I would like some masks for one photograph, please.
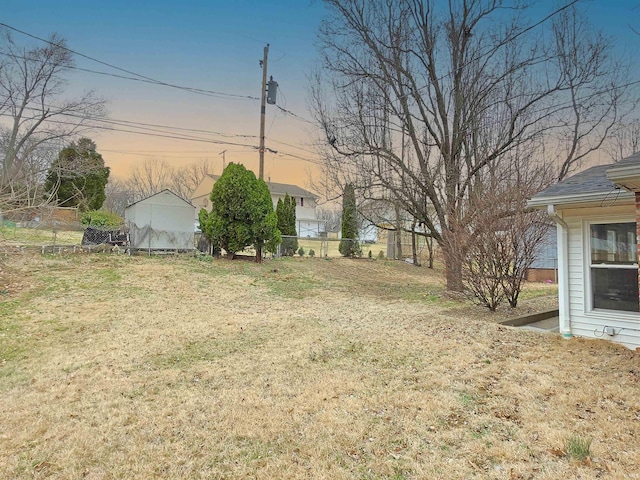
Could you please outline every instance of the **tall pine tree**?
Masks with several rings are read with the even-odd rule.
[[[295,200],[286,193],[284,200],[280,199],[278,200],[276,208],[276,213],[278,220],[278,228],[283,236],[281,249],[282,255],[289,256],[293,256],[296,252],[298,248],[298,244],[296,228],[296,214],[295,210],[296,206]]]
[[[359,256],[361,252],[358,240],[358,230],[355,191],[353,185],[350,183],[345,186],[343,197],[342,221],[341,228],[342,233],[339,248],[340,253],[346,257]]]

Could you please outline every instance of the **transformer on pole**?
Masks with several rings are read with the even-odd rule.
[[[277,94],[278,84],[275,80],[274,81],[272,75],[267,85],[267,103],[272,105],[276,104],[276,98]]]

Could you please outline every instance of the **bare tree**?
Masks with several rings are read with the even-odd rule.
[[[555,41],[554,57],[549,60],[557,69],[565,90],[557,95],[558,104],[553,106],[549,112],[551,122],[545,136],[545,141],[551,144],[558,144],[556,156],[560,166],[557,178],[559,182],[580,165],[581,161],[600,148],[616,132],[618,125],[630,112],[634,102],[628,95],[628,89],[621,87],[628,77],[628,66],[611,55],[613,47],[613,41],[595,30],[593,26],[577,13],[576,7],[572,6],[555,15],[552,22],[553,37]]]
[[[471,200],[491,173],[512,166],[515,150],[541,153],[528,158],[534,165],[543,162],[542,148],[550,139],[564,138],[565,152],[554,155],[560,164],[557,176],[566,175],[587,152],[599,147],[619,111],[620,93],[624,91],[610,74],[614,66],[607,59],[610,52],[603,38],[595,35],[583,50],[581,42],[588,38],[589,30],[577,22],[576,0],[550,14],[551,27],[541,35],[527,22],[529,5],[522,1],[508,8],[499,0],[396,0],[325,0],[329,15],[321,27],[320,38],[324,71],[312,85],[312,108],[326,140],[325,172],[330,184],[343,185],[350,181],[364,198],[378,198],[402,205],[404,210],[427,229],[444,253],[448,289],[462,290],[462,265],[458,250],[467,248],[463,241],[473,216]],[[578,33],[569,31],[580,25]]]
[[[172,180],[172,191],[186,200],[190,200],[195,190],[205,177],[210,173],[214,171],[214,162],[208,159],[204,159],[198,162],[192,163],[182,167],[175,167]]]
[[[173,171],[172,167],[166,161],[157,158],[145,159],[141,164],[134,166],[127,181],[130,188],[134,193],[136,200],[142,199],[166,189],[170,189],[172,185]]]
[[[6,212],[16,212],[44,202],[42,196],[36,193],[53,157],[51,151],[60,149],[65,139],[84,131],[89,127],[87,120],[105,115],[104,102],[91,91],[74,100],[62,99],[66,83],[63,75],[74,64],[72,54],[67,48],[65,40],[54,33],[44,46],[24,47],[17,44],[10,33],[2,31],[0,35],[2,54],[0,65],[0,116],[7,121],[0,125],[0,208]]]
[[[130,176],[127,181],[130,190],[134,192],[136,199],[146,198],[167,188],[185,200],[189,201],[194,191],[209,172],[213,171],[213,163],[207,159],[184,166],[172,166],[163,159],[153,158],[146,160],[142,163],[133,167]]]
[[[640,151],[640,119],[634,119],[627,122],[623,123],[610,137],[606,150],[613,161],[618,161],[630,156],[635,153]]]
[[[526,210],[526,199],[536,191],[541,183],[537,176],[549,175],[549,171],[531,170],[529,176],[513,176],[513,172],[497,172],[497,176],[484,179],[483,187],[475,191],[474,198],[469,200],[473,207],[468,210],[478,212],[473,217],[464,222],[463,233],[456,238],[463,245],[457,250],[463,267],[463,281],[465,286],[481,304],[493,311],[506,299],[512,308],[516,308],[527,271],[535,260],[539,248],[544,241],[549,227],[544,212]]]
[[[341,220],[341,212],[340,210],[323,207],[318,207],[316,210],[316,215],[319,220],[323,220],[325,223],[325,232],[336,233],[340,232]]]
[[[110,177],[105,189],[106,198],[102,208],[105,210],[118,215],[124,218],[124,212],[127,206],[135,202],[135,194],[128,182],[125,181],[116,177]]]

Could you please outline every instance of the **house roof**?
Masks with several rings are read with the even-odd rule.
[[[267,181],[267,185],[271,194],[282,195],[288,194],[295,197],[317,198],[317,195],[302,188],[298,186],[294,185],[272,182]],[[220,175],[210,174],[206,174],[210,178],[215,182],[220,178]],[[211,192],[209,191],[207,195]]]
[[[607,176],[607,172],[620,163],[616,164],[601,165],[592,167],[568,178],[539,192],[528,201],[528,207],[545,207],[549,205],[576,205],[588,203],[599,203],[606,202],[627,203],[634,198],[634,194],[622,189]],[[640,161],[639,156],[636,161]]]
[[[181,197],[170,190],[169,189],[165,189],[161,191],[144,198],[141,199],[128,205],[125,209],[125,210],[139,203],[147,200],[159,195],[166,193],[168,193],[183,201],[185,203],[195,208],[195,206],[190,202]]]
[[[632,191],[640,191],[640,152],[638,152],[626,158],[617,163],[607,171],[607,177],[614,183]]]
[[[318,196],[298,186],[294,185],[271,182],[267,182],[269,189],[272,194],[279,194],[284,195],[288,193],[290,196],[299,197],[317,198]]]

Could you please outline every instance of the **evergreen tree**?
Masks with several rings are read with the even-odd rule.
[[[45,191],[56,199],[60,206],[69,207],[78,207],[79,211],[100,210],[106,198],[105,190],[110,171],[105,165],[103,158],[96,150],[96,144],[88,138],[81,138],[77,144],[73,143],[61,151],[50,167],[45,182]]]
[[[358,241],[358,231],[356,205],[355,191],[353,185],[350,183],[345,186],[343,194],[342,222],[341,226],[342,236],[339,246],[339,250],[342,255],[346,257],[359,256],[361,253]]]
[[[225,169],[222,175],[213,186],[210,198],[212,202],[212,210],[204,222],[214,244],[225,250],[229,258],[233,258],[237,252],[249,246],[253,246],[256,251],[256,261],[261,263],[263,249],[274,251],[280,241],[280,233],[277,227],[277,220],[268,188],[265,182],[256,178],[254,173],[248,170],[242,165],[230,163]]]
[[[273,208],[271,194],[266,183],[261,179],[255,179],[255,185],[252,191],[254,197],[251,202],[251,219],[252,244],[256,252],[256,262],[261,263],[263,250],[271,252],[275,252],[278,246],[281,242],[281,233],[278,228],[278,223],[276,214]]]
[[[284,200],[280,199],[278,201],[276,209],[276,213],[278,221],[278,228],[283,236],[289,237],[282,239],[282,245],[281,250],[283,255],[288,256],[293,256],[297,250],[298,244],[296,226],[295,200],[286,193]]]
[[[219,255],[220,251],[216,246],[213,236],[213,231],[212,216],[205,208],[201,208],[198,215],[199,227],[202,233],[197,246],[198,250],[207,254]]]

